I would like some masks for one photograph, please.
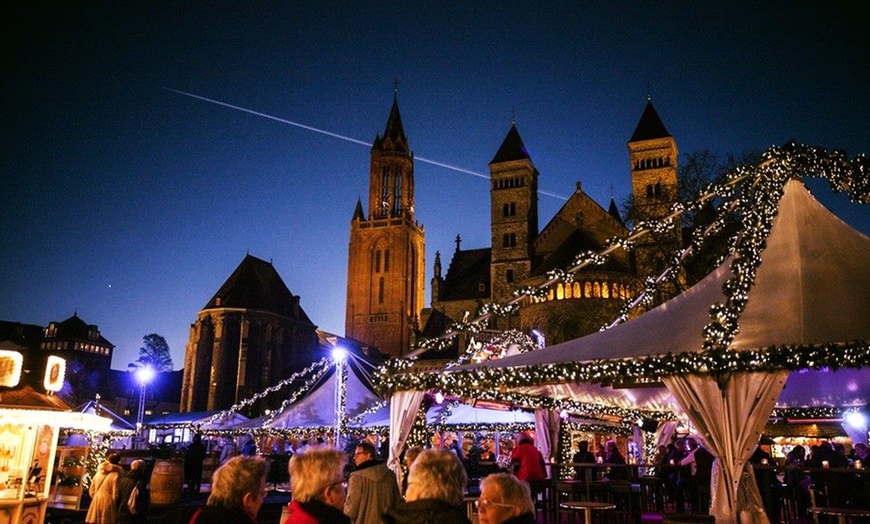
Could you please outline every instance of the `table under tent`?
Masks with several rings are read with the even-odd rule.
[[[770,150],[764,163],[748,171],[749,181],[743,183],[740,210],[744,226],[731,255],[703,280],[675,298],[631,320],[582,338],[498,360],[455,368],[440,376],[398,378],[391,401],[391,450],[400,451],[410,415],[418,406],[424,389],[478,391],[480,395],[517,395],[657,410],[670,410],[689,421],[717,459],[710,512],[719,524],[769,521],[756,503],[758,492],[753,476],[743,474],[774,407],[866,406],[870,397],[870,370],[862,369],[870,360],[870,239],[841,221],[815,200],[800,181],[791,179],[797,168],[821,170],[832,181],[866,180],[866,157],[854,165],[811,150]],[[805,384],[833,384],[826,396],[817,397]],[[867,425],[855,433],[855,439],[867,441]],[[855,184],[852,196],[870,202],[870,195],[859,194]],[[558,417],[550,416],[551,425],[558,425]]]

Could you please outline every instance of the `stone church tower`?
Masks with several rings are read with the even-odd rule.
[[[368,205],[368,216],[364,214],[362,203],[358,201],[352,218],[349,246],[345,336],[375,347],[391,357],[398,357],[409,351],[423,306],[425,286],[424,229],[415,219],[414,196],[414,159],[404,132],[397,102],[395,97],[383,136],[377,135],[371,150]]]
[[[496,154],[490,163],[491,246],[490,279],[492,286],[491,300],[500,303],[507,302],[516,286],[530,276],[534,254],[533,244],[538,235],[538,173],[513,122],[511,127]],[[501,325],[501,330],[517,326]]]
[[[645,220],[664,217],[668,214],[672,205],[679,200],[677,171],[678,165],[678,150],[675,140],[668,132],[652,104],[649,98],[646,107],[628,144],[632,184],[632,193],[635,205],[636,219]],[[676,252],[683,244],[679,218],[674,228],[667,233],[647,235],[639,240],[636,249],[636,261],[638,273],[642,276],[656,276],[665,268],[668,262],[667,257]]]

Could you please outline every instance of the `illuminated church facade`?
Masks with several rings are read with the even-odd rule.
[[[423,292],[424,229],[414,220],[413,160],[395,99],[384,135],[377,137],[372,148],[369,184],[369,212],[367,216],[358,201],[350,226],[346,336],[367,343],[394,357],[410,352],[416,340],[440,336],[455,322],[475,317],[484,304],[508,302],[517,288],[529,286],[540,287],[551,279],[552,271],[569,269],[580,252],[601,252],[610,238],[626,238],[629,233],[612,198],[607,210],[582,191],[581,183],[554,217],[539,229],[538,188],[539,174],[514,123],[490,163],[490,247],[464,249],[459,234],[445,274],[440,253],[435,253],[429,308],[422,308]],[[548,343],[556,343],[592,333],[618,316],[624,302],[641,292],[644,279],[666,267],[666,255],[682,243],[678,227],[663,237],[639,243],[632,253],[618,248],[603,266],[587,267],[576,273],[572,282],[557,282],[547,286],[542,297],[524,298],[517,313],[504,317],[490,319],[487,327],[493,332],[508,329],[537,330],[545,335]],[[662,217],[677,199],[677,145],[649,100],[628,144],[634,210],[645,218]]]
[[[453,323],[475,314],[487,303],[504,304],[514,298],[514,290],[526,287],[543,288],[543,296],[523,297],[518,312],[501,317],[491,317],[487,327],[494,331],[516,329],[528,333],[534,329],[546,338],[547,344],[558,343],[592,333],[618,316],[626,299],[631,299],[642,290],[645,277],[661,271],[667,264],[667,254],[682,244],[679,227],[653,241],[638,243],[634,251],[615,250],[604,265],[586,267],[575,273],[571,282],[554,281],[553,275],[574,266],[578,255],[585,252],[602,252],[611,238],[626,238],[629,234],[613,198],[606,209],[584,192],[579,181],[574,192],[546,225],[539,229],[537,196],[539,173],[527,151],[516,125],[512,125],[489,165],[491,247],[463,250],[459,235],[446,274],[442,273],[441,253],[436,253],[431,284],[431,304],[421,336],[427,338],[438,336]],[[677,199],[677,145],[649,100],[628,144],[632,195],[636,212],[646,218],[663,217]]]

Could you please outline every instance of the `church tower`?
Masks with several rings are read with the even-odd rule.
[[[351,222],[349,249],[345,336],[375,347],[391,357],[398,357],[409,351],[423,305],[425,288],[424,229],[415,219],[414,196],[414,160],[402,124],[397,101],[395,97],[383,136],[377,135],[371,150],[368,205],[368,216],[363,212],[362,203],[358,201]]]
[[[493,302],[502,303],[509,299],[514,288],[530,275],[533,255],[533,245],[538,234],[538,206],[537,197],[538,173],[513,122],[495,157],[489,163],[491,183],[491,246],[490,280],[492,284],[491,298]]]
[[[632,188],[635,210],[635,220],[644,220],[661,218],[668,214],[672,205],[679,200],[677,171],[678,165],[678,151],[675,140],[668,132],[649,98],[647,104],[638,124],[628,144],[631,169]],[[636,261],[638,273],[643,276],[661,273],[668,262],[667,257],[681,247],[682,239],[680,224],[678,219],[674,228],[667,233],[648,235],[640,240],[636,248]]]

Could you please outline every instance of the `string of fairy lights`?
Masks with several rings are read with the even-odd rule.
[[[729,251],[736,256],[731,267],[732,275],[723,286],[726,302],[710,306],[710,322],[703,328],[704,342],[700,352],[687,353],[681,348],[669,348],[665,340],[662,354],[614,361],[597,361],[548,364],[505,370],[485,368],[434,373],[411,373],[412,359],[395,359],[379,369],[377,383],[382,393],[404,390],[433,390],[476,399],[485,391],[497,391],[500,398],[505,398],[510,388],[569,382],[609,384],[629,376],[655,382],[667,376],[701,372],[726,374],[736,372],[861,367],[870,365],[870,342],[863,340],[801,345],[779,345],[743,351],[735,351],[727,349],[739,329],[738,320],[746,305],[748,297],[785,183],[791,178],[802,176],[816,176],[826,179],[834,191],[848,193],[854,203],[870,203],[870,160],[863,154],[850,161],[843,152],[790,143],[782,147],[772,147],[765,152],[758,166],[740,166],[729,174],[723,184],[711,186],[698,200],[702,202],[716,196],[726,197],[725,206],[740,217],[741,233],[729,241]],[[573,273],[609,254],[615,245],[629,248],[641,229],[667,231],[679,209],[675,209],[664,221],[639,223],[630,237],[622,241],[614,241],[597,256],[586,254],[567,273]],[[474,334],[482,330],[482,322],[498,311],[512,311],[519,301],[512,300],[500,307],[490,307],[475,320],[454,325],[444,337],[451,337],[462,331]],[[549,280],[534,289],[520,288],[514,295],[539,293],[552,284]],[[421,343],[423,350],[445,347],[445,339]],[[721,228],[721,220],[717,220],[708,232]]]

